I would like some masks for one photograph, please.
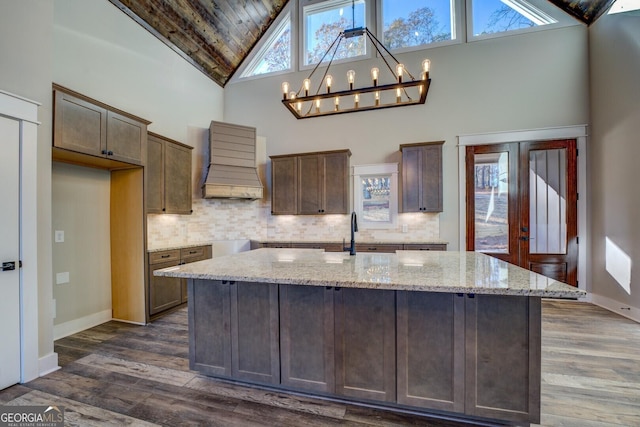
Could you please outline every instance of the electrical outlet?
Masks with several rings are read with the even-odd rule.
[[[408,225],[406,224],[402,224],[402,232],[404,233],[408,233]]]
[[[70,279],[69,276],[69,272],[63,272],[61,273],[57,273],[56,276],[56,284],[60,284],[69,283]]]
[[[55,230],[55,237],[54,239],[56,243],[59,243],[64,242],[64,231],[62,230]]]

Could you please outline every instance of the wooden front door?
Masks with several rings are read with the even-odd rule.
[[[576,140],[556,140],[473,146],[466,147],[467,239],[467,250],[479,251],[577,287],[577,161]]]

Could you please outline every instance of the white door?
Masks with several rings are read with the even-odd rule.
[[[2,208],[0,208],[0,380],[0,390],[20,382],[20,313],[19,232],[19,217],[20,130],[18,121],[0,116],[0,194]]]

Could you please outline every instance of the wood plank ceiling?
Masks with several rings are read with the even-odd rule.
[[[274,21],[288,0],[108,0],[161,40],[223,88],[260,38]],[[549,1],[586,25],[592,24],[616,0],[549,0]]]

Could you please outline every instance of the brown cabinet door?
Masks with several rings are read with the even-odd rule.
[[[232,376],[237,379],[269,384],[280,384],[279,327],[278,292],[278,284],[239,282],[230,282],[231,298],[231,334]]]
[[[285,285],[280,285],[280,318],[281,382],[283,386],[326,393],[333,393],[335,388],[334,343],[334,323],[333,290],[324,287]]]
[[[146,149],[147,135],[146,125],[129,117],[110,111],[107,114],[107,156],[111,159],[137,165],[143,165],[143,150]]]
[[[342,288],[334,290],[335,300],[335,334],[336,394],[361,399],[392,402],[396,401],[396,367],[395,304],[394,291],[364,289]]]
[[[281,158],[272,158],[272,165],[271,214],[286,214],[290,215],[299,213],[297,205],[298,198],[297,157],[283,157]]]
[[[465,343],[464,322],[464,296],[448,293],[413,292],[397,291],[397,371],[398,403],[418,407],[455,412],[464,412],[465,368],[464,347]]]
[[[321,155],[310,155],[308,156],[300,156],[298,159],[298,214],[310,214],[315,215],[323,213],[322,198],[323,200],[323,179],[324,181],[323,158]]]
[[[191,183],[192,149],[166,141],[165,148],[164,176],[165,202],[165,213],[174,214],[190,214],[192,211],[192,188]]]
[[[322,172],[323,180],[323,194],[322,213],[327,214],[344,214],[348,213],[349,207],[349,158],[347,153],[323,154]]]
[[[164,209],[164,170],[165,148],[164,141],[150,135],[147,142],[147,163],[145,168],[146,176],[146,203],[147,213],[163,213]]]
[[[421,147],[408,147],[402,149],[402,212],[417,212],[421,211],[422,177],[421,175],[422,165]]]
[[[411,144],[401,146],[402,156],[402,212],[442,212],[443,208],[442,185],[442,142]]]
[[[219,376],[228,378],[232,376],[231,361],[231,314],[230,310],[231,304],[231,285],[226,281],[214,281],[189,279],[188,284],[189,293],[192,302],[188,305],[189,317],[189,351],[190,369],[197,370],[207,375]]]
[[[442,145],[429,145],[422,147],[422,192],[421,196],[422,202],[422,212],[442,212],[443,208],[442,183]]]
[[[153,271],[178,265],[178,261],[171,261],[164,263],[154,264],[150,267],[149,282],[149,314],[153,315],[176,306],[182,303],[182,282],[180,278],[154,276]]]
[[[107,153],[106,149],[107,143],[107,110],[91,103],[60,91],[55,91],[54,112],[54,131],[53,146],[60,148],[94,156],[104,157]]]
[[[540,399],[541,363],[540,347],[541,337],[541,311],[540,298],[534,297],[489,295],[466,295],[465,300],[466,380],[465,413],[474,416],[528,423],[540,423]]]

